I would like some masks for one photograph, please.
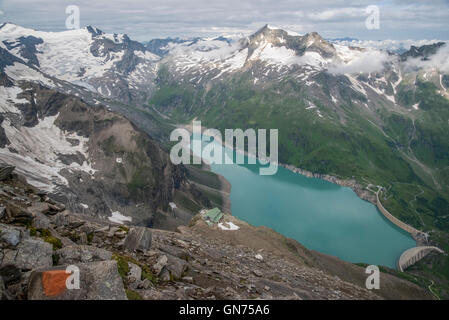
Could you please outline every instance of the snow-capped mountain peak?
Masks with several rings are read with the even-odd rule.
[[[39,68],[43,72],[54,77],[77,84],[96,91],[105,96],[128,100],[133,96],[137,95],[140,89],[152,91],[152,80],[155,76],[155,62],[161,58],[150,52],[140,43],[132,40],[125,34],[108,34],[95,27],[89,26],[81,29],[56,32],[47,32],[24,28],[10,23],[5,23],[0,28],[0,42],[10,53]]]

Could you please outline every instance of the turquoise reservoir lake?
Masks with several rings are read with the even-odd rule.
[[[307,248],[338,257],[349,262],[359,262],[387,266],[396,269],[396,263],[403,251],[416,245],[414,241],[409,234],[395,226],[384,217],[373,204],[360,199],[351,188],[342,187],[320,179],[309,178],[280,167],[275,175],[269,176],[259,175],[259,165],[249,165],[245,156],[245,164],[211,164],[212,171],[225,177],[232,184],[231,197],[231,210],[233,215],[253,225],[269,227],[286,236],[295,239]],[[232,150],[219,146],[222,150],[223,154],[232,155]]]

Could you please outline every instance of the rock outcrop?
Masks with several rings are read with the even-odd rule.
[[[124,248],[128,250],[133,251],[138,250],[144,252],[150,249],[152,235],[150,229],[141,227],[132,227],[129,231],[125,239],[124,244]]]

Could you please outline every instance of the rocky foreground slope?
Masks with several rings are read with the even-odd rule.
[[[411,283],[382,272],[380,290],[371,291],[364,288],[366,274],[363,268],[308,250],[295,241],[286,238],[269,229],[253,227],[229,215],[224,220],[233,222],[240,230],[231,231],[209,226],[197,215],[188,226],[179,227],[176,232],[115,224],[65,209],[65,205],[54,201],[43,192],[29,185],[18,174],[2,176],[0,184],[0,295],[2,299],[226,299],[378,299],[386,298],[407,299],[426,299],[432,297],[425,290]],[[80,277],[80,289],[67,289],[65,282],[68,276],[65,272],[68,265],[77,266]]]

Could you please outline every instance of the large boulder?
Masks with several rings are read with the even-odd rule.
[[[184,273],[187,269],[187,262],[183,260],[171,255],[167,255],[168,261],[166,265],[167,270],[169,271],[173,279],[181,279]]]
[[[0,248],[12,247],[16,247],[20,242],[25,232],[25,229],[23,228],[11,226],[10,225],[0,224]]]
[[[29,224],[33,221],[33,216],[31,212],[25,208],[14,203],[10,201],[9,200],[6,204],[6,213],[4,218],[3,219],[8,223],[19,223],[25,225]]]
[[[12,264],[24,271],[39,268],[43,268],[52,266],[53,262],[52,256],[53,252],[52,245],[46,242],[36,239],[29,238],[24,240],[14,249],[4,249],[4,255],[0,265]]]
[[[166,255],[161,255],[163,256],[160,256],[156,264],[153,265],[153,271],[154,271],[156,275],[160,275],[161,272],[166,265],[167,265],[168,259]]]
[[[34,212],[33,226],[38,229],[50,229],[51,227],[51,222],[49,218],[44,214],[39,212],[35,213]]]
[[[112,256],[111,252],[103,249],[92,246],[84,245],[74,245],[72,246],[68,246],[58,250],[56,252],[59,258],[58,263],[62,265],[67,264],[87,263],[88,262],[100,261],[111,260]]]
[[[50,210],[49,204],[45,202],[37,201],[39,202],[33,202],[31,206],[29,208],[28,206],[28,211],[30,211],[34,216],[38,214],[44,214]]]
[[[53,252],[52,245],[39,239],[31,238],[28,230],[22,227],[0,224],[0,267],[7,265],[13,265],[20,269],[25,271],[34,269],[52,266],[52,256]]]
[[[167,254],[165,254],[160,256],[156,264],[153,265],[153,270],[161,279],[163,274],[168,272],[168,278],[170,278],[177,279],[181,279],[184,273],[187,269],[187,262],[174,256]]]
[[[113,260],[109,261],[102,261],[87,263],[81,263],[76,265],[79,269],[79,289],[73,288],[68,289],[66,283],[70,275],[66,270],[66,266],[61,266],[33,271],[30,277],[28,288],[28,300],[125,300],[127,299],[122,280],[117,269],[117,262]]]
[[[38,239],[31,238],[27,229],[23,227],[1,224],[0,225],[0,267],[7,265],[13,265],[24,271],[39,268],[52,266],[52,256],[53,252],[52,247],[50,244]]]
[[[129,230],[128,234],[125,239],[124,244],[124,248],[130,251],[138,250],[144,252],[150,249],[152,237],[152,233],[150,229],[143,227],[134,227]]]

